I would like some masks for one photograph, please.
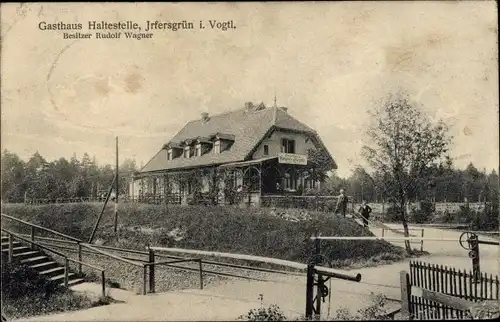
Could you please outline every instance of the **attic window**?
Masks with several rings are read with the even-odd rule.
[[[281,152],[284,153],[295,153],[295,142],[294,140],[286,139],[282,139]]]
[[[268,145],[264,145],[264,155],[267,156],[269,155],[269,146]]]
[[[218,154],[220,153],[220,149],[221,143],[220,145],[220,140],[216,140],[214,144],[214,153]]]

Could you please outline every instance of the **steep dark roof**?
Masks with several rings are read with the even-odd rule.
[[[195,120],[187,123],[169,142],[179,142],[200,137],[212,137],[218,133],[234,137],[234,142],[229,150],[216,154],[210,152],[203,155],[189,158],[181,157],[166,161],[166,151],[162,149],[143,167],[140,172],[146,172],[222,164],[232,162],[244,161],[252,150],[257,146],[262,139],[274,126],[278,128],[310,133],[316,135],[315,131],[306,125],[297,120],[280,108],[274,107],[262,109],[261,110],[245,108],[217,115],[210,116],[209,121]]]

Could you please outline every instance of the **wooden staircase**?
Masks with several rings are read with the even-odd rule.
[[[28,266],[36,271],[40,274],[61,285],[64,285],[64,266],[55,261],[41,250],[31,249],[30,245],[25,245],[24,243],[14,240],[12,244],[13,248],[13,260],[19,262]],[[1,246],[2,260],[7,260],[8,257],[9,247],[8,237],[2,235],[1,240]],[[70,272],[68,274],[68,287],[79,284],[84,282],[84,279],[79,277],[76,273]]]

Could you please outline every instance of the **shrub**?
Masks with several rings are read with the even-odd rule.
[[[258,309],[252,309],[245,315],[237,318],[241,320],[252,321],[286,321],[286,317],[277,305],[272,305],[267,308],[262,307]]]
[[[47,278],[38,274],[29,267],[15,262],[11,263],[5,263],[2,260],[2,314],[9,318],[19,318],[50,313],[88,308],[94,306],[89,298],[83,295],[77,294],[68,289],[61,286]]]
[[[479,211],[473,210],[466,206],[460,206],[460,210],[457,216],[459,223],[469,224],[471,229],[476,230],[497,230],[499,226],[498,209],[498,205],[489,205],[484,209]]]
[[[384,220],[388,222],[401,222],[400,216],[400,212],[399,207],[395,205],[392,205],[387,208],[386,213],[384,217]]]
[[[387,302],[387,297],[381,294],[377,294],[373,300],[371,305],[365,308],[359,310],[354,314],[345,308],[341,308],[336,311],[336,315],[331,320],[344,320],[342,321],[351,320],[363,320],[367,321],[372,320],[391,320],[388,314],[386,306]]]
[[[435,210],[434,205],[432,202],[426,201],[422,201],[421,200],[419,209],[412,208],[412,220],[414,223],[418,223],[420,224],[429,222]]]
[[[237,320],[256,321],[285,321],[286,319],[285,315],[277,305],[272,305],[266,308],[263,305],[263,294],[260,294],[259,297],[261,304],[260,308],[256,309],[251,309],[247,314],[239,316]]]
[[[58,284],[39,274],[28,266],[15,263],[7,263],[2,260],[2,269],[1,273],[2,287],[2,295],[14,299],[35,294],[42,296],[45,298],[49,297],[54,294],[62,292],[63,288]]]

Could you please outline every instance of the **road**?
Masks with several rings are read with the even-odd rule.
[[[277,304],[289,318],[300,317],[305,311],[305,276],[285,276],[275,274],[266,276],[274,281],[251,281],[239,279],[231,279],[219,284],[207,287],[203,290],[185,290],[140,296],[124,290],[112,289],[110,296],[125,302],[78,311],[33,318],[27,321],[113,321],[134,320],[138,321],[181,320],[234,320],[240,315],[260,306],[259,294],[263,294],[263,305]],[[345,271],[346,274],[362,273],[362,279],[360,283],[335,279],[331,279],[331,298],[322,305],[322,315],[327,317],[329,308],[332,317],[339,308],[347,308],[352,312],[370,305],[374,294],[382,293],[388,297],[396,300],[400,298],[399,277],[400,270],[408,270],[408,259],[398,263]],[[424,241],[424,247],[431,255],[421,257],[416,260],[461,269],[471,269],[471,261],[468,257],[468,252],[457,243],[461,232],[432,228],[425,228],[425,237],[432,238],[456,239],[456,242]],[[500,275],[499,254],[499,246],[480,245],[481,269],[489,274]],[[77,291],[85,291],[98,295],[100,285],[87,283],[73,287]],[[381,236],[381,229],[373,228],[372,232],[377,236]],[[391,308],[397,308],[398,302],[390,302]],[[402,236],[386,232],[384,236]],[[389,228],[401,228],[397,225],[388,224]],[[480,237],[480,239],[495,240],[487,237]],[[392,242],[397,245],[402,245],[402,242]],[[419,248],[421,244],[417,243],[414,248]]]

